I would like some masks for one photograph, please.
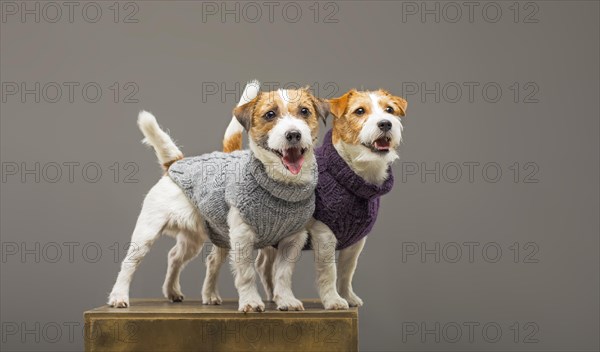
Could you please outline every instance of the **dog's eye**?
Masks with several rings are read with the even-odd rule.
[[[310,114],[310,110],[308,108],[302,107],[300,110],[301,115],[305,117],[309,116]]]
[[[392,107],[388,106],[385,110],[387,113],[392,114],[394,113],[394,109]]]
[[[364,108],[360,107],[361,108],[356,109],[354,113],[357,115],[363,115],[365,112]]]
[[[276,115],[274,111],[268,111],[268,112],[264,114],[264,118],[267,120],[272,120]]]

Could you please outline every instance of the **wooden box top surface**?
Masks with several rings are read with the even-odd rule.
[[[347,310],[325,310],[318,299],[303,299],[304,311],[278,311],[274,302],[265,302],[266,310],[260,313],[243,313],[238,311],[238,301],[233,299],[225,299],[221,305],[205,305],[199,300],[186,300],[182,302],[174,303],[164,299],[131,299],[129,308],[112,308],[106,305],[89,310],[84,312],[84,317],[105,317],[122,318],[150,316],[176,317],[187,317],[191,318],[195,316],[201,317],[218,316],[222,317],[227,314],[230,318],[260,315],[264,317],[275,317],[280,318],[296,316],[306,318],[358,318],[358,308],[351,308]]]

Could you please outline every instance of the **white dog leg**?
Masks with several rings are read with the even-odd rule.
[[[292,291],[292,276],[295,264],[300,258],[302,249],[306,243],[307,233],[305,229],[295,234],[285,238],[278,243],[278,247],[274,265],[274,293],[273,298],[279,310],[290,310],[299,311],[304,310],[303,304],[300,300],[296,299]]]
[[[185,232],[180,232],[177,236],[177,243],[170,251],[168,257],[168,267],[167,272],[163,286],[163,293],[166,298],[174,302],[183,302],[184,296],[181,292],[180,283],[180,273],[188,262],[195,257],[196,257],[204,245],[203,236],[196,235]]]
[[[109,296],[108,304],[113,307],[124,308],[129,306],[129,292],[131,281],[136,270],[144,256],[148,253],[153,242],[158,238],[167,222],[168,219],[166,211],[157,211],[155,202],[151,199],[149,194],[145,201],[135,227],[127,255],[123,261],[117,279]]]
[[[348,301],[349,306],[363,306],[363,301],[354,292],[352,286],[352,280],[357,264],[358,258],[366,242],[366,236],[363,239],[349,247],[341,250],[338,260],[338,290],[341,296]]]
[[[202,304],[211,304],[220,305],[222,301],[217,288],[218,277],[220,269],[224,261],[228,257],[229,249],[223,248],[213,245],[212,249],[206,260],[206,274],[202,291]]]
[[[257,257],[255,261],[255,266],[259,274],[268,301],[273,301],[273,266],[275,259],[277,251],[274,247],[269,247],[264,248],[259,250]]]
[[[248,225],[244,223],[236,208],[232,207],[229,212],[228,217],[228,222],[230,229],[230,260],[235,278],[234,282],[239,294],[239,311],[246,312],[260,312],[264,311],[265,306],[257,290],[255,279],[255,271],[252,258],[252,253],[256,235]]]
[[[334,234],[327,225],[319,221],[315,221],[310,229],[310,236],[313,249],[316,269],[317,286],[320,298],[325,309],[339,310],[340,309],[348,309],[349,305],[338,293],[336,287],[336,280],[337,276],[336,271],[335,252],[337,241]]]

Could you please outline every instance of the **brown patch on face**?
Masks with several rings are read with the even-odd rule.
[[[324,119],[329,112],[329,106],[328,102],[315,97],[305,88],[301,89],[291,89],[285,90],[283,95],[278,91],[262,92],[254,99],[250,102],[235,109],[234,114],[236,117],[249,133],[249,136],[260,146],[266,147],[269,132],[275,125],[280,117],[288,115],[302,120],[306,122],[311,131],[312,141],[316,140],[318,133],[318,118]],[[307,114],[303,114],[303,109],[306,109]],[[240,136],[240,146],[241,144],[241,134]]]
[[[394,96],[386,90],[381,89],[376,92],[379,96],[379,104],[381,108],[385,111],[387,107],[390,107],[395,111],[391,114],[398,116],[405,116],[406,111],[407,107],[407,102],[403,97]]]
[[[329,104],[325,101],[313,96],[307,88],[303,88],[299,90],[295,90],[295,94],[289,90],[288,91],[289,96],[297,96],[299,99],[292,99],[292,101],[288,103],[288,110],[291,116],[300,116],[298,117],[305,120],[311,132],[311,139],[314,143],[318,137],[319,118],[325,120],[325,119],[329,112]],[[304,116],[301,111],[304,108],[308,109],[309,113],[308,116]]]
[[[271,110],[276,116],[280,113],[280,107],[281,103],[277,96],[271,92],[267,92],[265,93],[261,92],[255,105],[253,113],[251,117],[251,126],[249,130],[249,135],[258,145],[265,146],[268,138],[268,134],[275,124],[276,119],[275,117],[269,120],[265,115]]]
[[[333,144],[337,143],[340,139],[346,143],[351,144],[360,144],[359,135],[363,125],[372,110],[371,101],[368,92],[358,91],[353,89],[342,96],[342,97],[330,100],[331,112],[334,116],[332,138]]]

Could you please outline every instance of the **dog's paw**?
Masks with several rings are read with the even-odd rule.
[[[182,302],[184,299],[184,295],[178,290],[174,288],[163,288],[163,293],[165,297],[173,302]]]
[[[349,309],[349,304],[345,299],[338,295],[335,297],[327,298],[322,301],[324,308],[328,310],[344,310]]]
[[[108,304],[109,306],[117,308],[125,308],[129,307],[129,298],[127,294],[111,293],[109,297]]]
[[[176,303],[182,302],[184,299],[184,295],[182,294],[171,294],[166,297],[167,298],[173,302]]]
[[[203,293],[202,296],[202,303],[206,305],[218,305],[222,304],[222,300],[220,296],[217,292],[214,292],[210,293]]]
[[[277,305],[277,309],[281,311],[303,311],[304,309],[303,305],[301,301],[292,296],[287,296],[289,297],[275,297],[274,300]]]
[[[357,296],[354,292],[350,291],[347,293],[342,293],[341,295],[348,303],[350,307],[360,307],[364,304],[361,298]]]
[[[251,297],[253,298],[248,298],[244,299],[240,298],[239,304],[239,308],[238,310],[245,313],[252,312],[263,312],[265,309],[265,305],[260,298],[261,297],[255,297],[257,298]]]

